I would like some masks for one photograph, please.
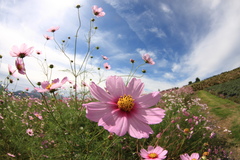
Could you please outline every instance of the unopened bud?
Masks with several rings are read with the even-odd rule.
[[[97,28],[99,27],[94,27],[95,30],[99,29]]]
[[[100,47],[98,46],[96,47],[97,51]]]
[[[2,59],[2,55],[0,55],[0,59]]]
[[[131,60],[130,58],[130,62],[133,63],[136,61],[132,59]]]
[[[95,20],[96,19],[92,18],[91,21],[94,22]]]
[[[54,66],[55,65],[51,64],[50,63],[49,68],[53,69],[51,68],[54,68]]]
[[[146,69],[145,71],[143,68],[142,73],[146,73]]]
[[[41,82],[37,82],[37,85],[40,86],[41,84]]]
[[[80,5],[76,5],[76,8],[80,9],[78,8],[82,7]]]

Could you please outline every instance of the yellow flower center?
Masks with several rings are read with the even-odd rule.
[[[187,128],[185,128],[184,131],[184,133],[189,133],[191,131]]]
[[[55,83],[53,83],[49,84],[46,88],[46,89],[50,90],[51,86]]]
[[[147,155],[149,156],[147,157],[152,158],[157,158],[159,156],[155,153],[151,153]]]
[[[193,158],[192,160],[198,160],[194,158]]]
[[[120,109],[127,112],[131,111],[134,106],[134,98],[133,100],[132,96],[128,95],[123,95],[125,96],[121,96],[118,101],[117,104],[119,109]]]

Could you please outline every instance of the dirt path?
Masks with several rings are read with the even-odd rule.
[[[208,108],[207,112],[208,112],[207,117],[216,127],[215,126],[215,131],[221,136],[227,139],[228,142],[233,143],[234,143],[233,147],[229,149],[233,152],[233,157],[237,159],[235,160],[240,160],[240,104],[235,103],[229,100],[220,98],[209,93],[209,92],[201,90],[203,91],[197,91],[197,95],[200,99],[201,97],[201,102],[207,104]]]

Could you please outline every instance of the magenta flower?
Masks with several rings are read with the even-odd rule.
[[[33,50],[34,47],[30,47],[29,49],[25,43],[21,45],[19,49],[18,47],[14,45],[12,48],[12,52],[11,50],[10,54],[13,58],[14,57],[25,58],[23,57],[30,56],[32,54]]]
[[[104,63],[104,68],[108,70],[112,68],[111,67],[108,63]]]
[[[148,151],[144,149],[141,149],[140,152],[141,152],[140,154],[142,157],[143,158],[146,160],[164,160],[166,157],[166,155],[168,151],[163,149],[162,147],[158,146],[155,148],[152,146],[148,146]]]
[[[92,8],[93,14],[98,17],[103,17],[105,15],[105,11],[104,13],[102,8],[98,8],[95,4]]]
[[[26,133],[30,136],[33,136],[34,134],[32,129],[27,129]]]
[[[149,54],[144,54],[142,58],[145,62],[146,63],[150,63],[148,64],[154,65],[156,63],[151,59],[153,58],[150,58]]]
[[[56,27],[52,27],[47,30],[49,32],[53,32],[57,31],[60,27],[58,26]]]
[[[48,91],[52,93],[56,91],[58,88],[62,87],[62,85],[66,83],[68,80],[68,78],[66,77],[64,77],[61,82],[60,82],[58,78],[53,80],[52,79],[52,83],[49,83],[49,81],[45,81],[41,83],[41,86],[42,88],[35,87],[35,91],[36,90],[39,92],[46,92]]]
[[[22,58],[17,58],[15,62],[16,67],[18,71],[20,74],[25,75],[26,73],[26,71],[24,63]]]
[[[45,39],[48,40],[52,40],[54,38],[52,36],[44,35]]]
[[[109,76],[106,81],[106,91],[105,91],[94,83],[94,82],[89,86],[91,94],[101,102],[91,102],[83,105],[86,109],[86,117],[91,120],[97,122],[99,126],[103,126],[107,131],[114,133],[119,136],[123,136],[128,132],[132,137],[140,139],[143,138],[148,138],[153,132],[149,124],[155,124],[160,123],[165,115],[164,110],[160,108],[149,108],[159,102],[160,96],[159,92],[155,92],[141,96],[144,86],[140,79],[133,78],[128,84],[127,87],[124,83],[122,78],[117,76]]]
[[[187,153],[184,154],[180,155],[181,160],[199,160],[199,156],[200,157],[198,153],[192,153],[190,157]]]
[[[13,69],[11,65],[8,65],[9,75],[14,76],[12,77],[16,77],[16,70]]]

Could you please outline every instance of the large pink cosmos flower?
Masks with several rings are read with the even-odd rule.
[[[16,67],[18,71],[20,74],[25,75],[26,73],[26,71],[24,63],[22,58],[17,58],[15,62]]]
[[[11,50],[10,54],[13,58],[14,57],[25,58],[23,57],[30,56],[32,54],[33,50],[34,47],[30,47],[29,49],[25,43],[21,45],[19,49],[18,47],[14,45],[12,48],[12,52]]]
[[[150,58],[149,54],[144,54],[142,58],[145,62],[146,63],[150,63],[148,64],[154,65],[155,63],[152,58]]]
[[[190,157],[187,153],[184,154],[180,155],[181,160],[199,160],[199,156],[200,157],[198,153],[192,153]]]
[[[102,8],[98,8],[98,6],[94,5],[92,8],[93,14],[98,17],[103,17],[105,15],[105,11],[104,13]]]
[[[68,80],[67,76],[66,78],[65,76],[60,83],[59,78],[52,80],[52,83],[49,83],[49,81],[45,81],[41,83],[41,86],[42,88],[35,87],[35,91],[36,90],[39,92],[46,92],[48,91],[52,93],[56,91],[58,88],[62,87],[62,85],[66,83]]]
[[[166,157],[166,155],[168,151],[163,149],[162,147],[158,146],[155,148],[152,146],[148,146],[148,151],[144,149],[142,149],[140,150],[140,154],[142,157],[143,158],[146,160],[164,160]]]
[[[109,76],[106,81],[106,91],[99,87],[94,82],[89,86],[91,94],[101,102],[91,102],[83,105],[86,109],[86,117],[91,120],[97,122],[99,126],[103,126],[107,130],[114,133],[119,136],[123,136],[128,132],[132,137],[140,139],[143,138],[148,138],[153,132],[151,128],[148,124],[155,124],[160,123],[165,115],[164,110],[160,108],[149,108],[158,102],[160,98],[159,92],[155,92],[145,95],[141,95],[143,90],[144,86],[140,79],[133,78],[128,84],[127,87],[124,83],[122,78],[117,76]]]

